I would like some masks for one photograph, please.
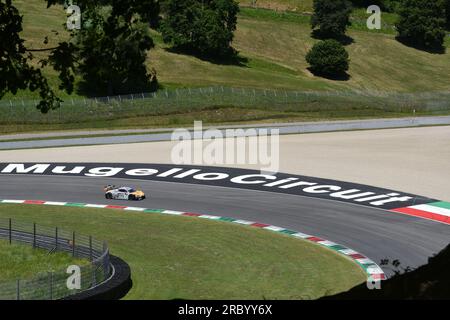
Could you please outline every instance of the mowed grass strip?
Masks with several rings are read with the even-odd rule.
[[[18,279],[25,280],[33,279],[39,275],[46,274],[49,272],[57,272],[62,273],[71,265],[77,265],[81,266],[86,265],[89,261],[82,259],[74,259],[69,253],[61,252],[50,253],[46,250],[40,249],[33,249],[31,245],[14,242],[11,244],[6,240],[0,240],[0,282],[14,281]]]
[[[96,238],[107,241],[112,253],[126,260],[132,268],[133,288],[125,298],[132,299],[314,299],[322,296],[344,291],[366,280],[365,274],[356,264],[332,251],[310,243],[283,235],[249,227],[223,222],[218,222],[196,218],[166,216],[155,213],[144,213],[97,209],[1,204],[0,209],[0,217],[13,217],[20,220],[35,221],[42,225],[58,226],[62,228],[92,235]]]

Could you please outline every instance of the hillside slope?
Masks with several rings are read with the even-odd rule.
[[[156,68],[161,84],[166,87],[192,87],[218,85],[241,87],[272,88],[281,88],[297,90],[336,90],[361,89],[385,91],[402,91],[411,92],[443,90],[450,90],[450,52],[443,54],[432,54],[407,47],[396,41],[393,32],[379,33],[364,31],[353,28],[348,31],[354,42],[347,47],[351,57],[350,72],[351,78],[347,81],[333,81],[313,76],[307,69],[305,58],[306,53],[317,40],[311,38],[311,31],[308,17],[291,14],[280,14],[266,10],[245,8],[240,15],[234,43],[235,48],[239,50],[243,62],[239,65],[221,65],[202,60],[195,57],[174,53],[168,50],[158,33],[153,32],[157,47],[149,53],[148,66]],[[59,34],[51,37],[48,46],[52,46],[66,36],[64,29],[65,14],[62,8],[45,9],[45,2],[40,0],[18,0],[14,2],[24,15],[24,36],[29,47],[37,48],[42,47],[43,36],[51,30],[58,30]],[[53,70],[46,70],[53,85],[57,83],[56,74]],[[275,3],[288,3],[301,1],[279,0]],[[447,47],[450,42],[447,38]]]

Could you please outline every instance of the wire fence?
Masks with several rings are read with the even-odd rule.
[[[70,98],[65,100],[59,109],[53,110],[46,114],[42,114],[35,109],[40,100],[26,100],[20,99],[0,100],[0,124],[33,124],[76,123],[103,120],[135,117],[168,115],[186,113],[209,109],[228,107],[251,108],[270,110],[301,112],[334,111],[366,109],[373,109],[388,112],[404,113],[423,112],[430,114],[448,114],[450,110],[450,92],[404,93],[394,93],[369,90],[335,91],[293,91],[278,89],[260,89],[214,86],[214,87],[161,90],[156,92],[91,98]]]
[[[109,250],[105,242],[98,241],[90,236],[86,236],[67,231],[57,228],[51,228],[37,225],[34,223],[27,223],[11,220],[13,219],[0,219],[0,239],[7,240],[10,244],[17,243],[31,245],[33,248],[47,250],[50,254],[56,252],[65,252],[71,254],[73,258],[82,259],[87,260],[83,265],[79,266],[80,270],[79,277],[81,285],[79,289],[72,289],[67,284],[68,278],[72,275],[67,273],[67,269],[61,270],[50,270],[46,273],[39,274],[30,279],[18,279],[11,281],[4,281],[0,282],[0,300],[55,300],[64,298],[92,288],[108,279],[111,273]]]

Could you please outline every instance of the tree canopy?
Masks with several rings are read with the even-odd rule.
[[[352,9],[351,3],[346,0],[314,0],[313,7],[314,5],[314,13],[311,20],[312,28],[317,30],[322,37],[329,38],[338,38],[344,36],[347,28],[350,24],[350,16]]]
[[[310,69],[313,73],[327,77],[339,77],[345,74],[349,67],[349,55],[343,45],[339,42],[332,39],[317,42],[308,53],[305,60],[310,64]]]
[[[233,55],[234,51],[231,45],[237,25],[237,14],[240,8],[235,0],[187,0],[183,1],[175,0],[166,0],[165,5],[164,18],[162,22],[161,29],[164,42],[169,43],[176,49],[211,57],[221,57]]]
[[[398,39],[411,45],[421,48],[435,50],[442,50],[444,39],[446,34],[445,30],[446,20],[445,16],[446,12],[445,8],[448,3],[448,0],[435,0],[431,1],[415,0],[403,0],[402,4],[398,12],[400,17],[396,25],[398,33]]]
[[[62,42],[50,57],[50,62],[60,73],[60,78],[64,88],[69,92],[71,91],[70,83],[73,83],[74,75],[78,74],[82,77],[81,90],[89,95],[112,95],[155,90],[157,86],[155,71],[149,74],[146,68],[147,51],[155,46],[149,32],[149,26],[157,23],[159,15],[159,2],[155,0],[129,0],[125,1],[111,0],[94,1],[90,0],[81,0],[76,3],[81,7],[82,17],[82,26],[80,30],[72,30],[70,41]],[[51,5],[57,0],[51,0]]]
[[[154,46],[152,39],[149,34],[149,26],[155,26],[158,22],[160,10],[158,0],[78,0],[77,4],[81,9],[82,26],[80,30],[72,30],[69,40],[59,43],[57,47],[49,49],[49,57],[40,61],[41,67],[51,65],[58,71],[61,82],[60,89],[73,93],[75,76],[81,76],[82,90],[93,95],[130,93],[154,90],[157,86],[156,74],[154,71],[148,72],[146,68],[147,51]],[[38,90],[41,98],[38,108],[44,113],[59,106],[61,101],[50,87],[40,69],[32,65],[33,56],[26,47],[20,35],[22,28],[22,18],[18,10],[10,0],[0,0],[0,71],[2,75],[0,82],[0,99],[8,92],[16,94],[18,90]],[[64,4],[65,0],[47,0],[48,7],[58,4]]]
[[[0,42],[0,99],[8,92],[16,94],[18,90],[23,90],[28,89],[32,91],[38,90],[41,100],[37,107],[44,113],[52,109],[59,107],[61,100],[57,97],[50,87],[46,79],[38,68],[32,66],[31,61],[33,57],[24,45],[24,41],[19,34],[22,32],[22,19],[16,7],[12,5],[11,0],[0,0],[0,37],[2,40]]]

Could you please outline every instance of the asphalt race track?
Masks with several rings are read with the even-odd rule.
[[[272,192],[237,189],[232,188],[157,181],[130,180],[114,178],[94,177],[11,175],[1,175],[0,199],[35,200],[70,202],[80,202],[98,204],[113,204],[148,208],[178,210],[225,216],[276,225],[327,239],[349,247],[365,255],[379,264],[382,259],[399,259],[403,266],[417,267],[427,262],[427,258],[437,253],[450,242],[450,226],[433,221],[408,216],[378,209],[340,202]],[[138,186],[147,193],[147,199],[141,202],[132,203],[125,201],[109,201],[104,198],[103,186],[109,184]],[[392,273],[387,269],[383,269],[388,276]]]

